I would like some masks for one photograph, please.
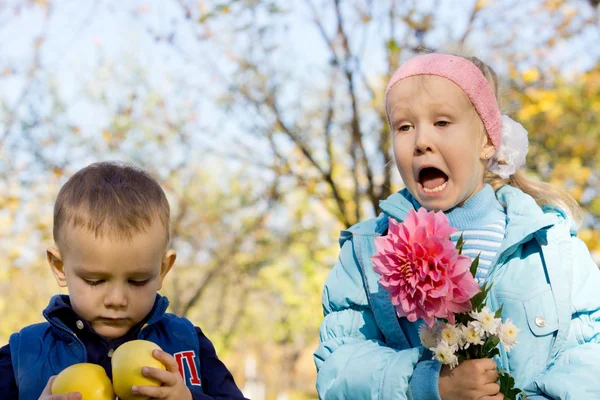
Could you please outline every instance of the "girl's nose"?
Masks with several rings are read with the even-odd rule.
[[[419,155],[427,153],[433,151],[433,146],[430,135],[427,129],[419,128],[415,130],[415,155]]]

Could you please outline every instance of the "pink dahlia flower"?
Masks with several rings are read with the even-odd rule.
[[[374,239],[377,251],[372,257],[374,270],[381,275],[379,282],[388,292],[399,316],[405,316],[409,321],[413,322],[420,318],[432,327],[435,318],[445,318],[451,323],[455,322],[454,314],[471,311],[471,298],[480,291],[479,286],[470,272],[471,261],[469,257],[459,254],[449,236],[457,230],[450,225],[444,212],[434,212],[421,208],[417,211],[411,210],[402,224],[390,218],[388,234]]]

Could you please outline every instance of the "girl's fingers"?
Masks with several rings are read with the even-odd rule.
[[[148,367],[144,367],[142,370],[142,374],[146,377],[152,378],[156,380],[166,386],[174,386],[177,382],[179,378],[179,373],[177,372],[176,374],[165,370]]]
[[[499,375],[497,371],[495,370],[489,370],[485,372],[484,372],[483,376],[484,376],[486,384],[487,383],[496,383],[499,377]]]
[[[486,396],[480,397],[480,399],[478,400],[502,400],[504,399],[504,395],[500,393],[496,394],[498,395],[492,396]]]
[[[172,373],[179,373],[179,367],[177,362],[174,357],[167,353],[161,350],[154,350],[152,354],[153,354],[154,358],[163,363],[168,371]]]
[[[478,360],[482,365],[484,370],[487,371],[492,370],[496,371],[497,370],[497,366],[496,362],[492,359],[480,359],[482,360]]]
[[[493,382],[495,383],[490,383],[483,386],[483,390],[482,393],[487,396],[495,396],[499,394],[500,387],[497,383]]]

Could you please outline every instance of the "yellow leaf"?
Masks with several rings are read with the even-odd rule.
[[[523,73],[523,80],[527,83],[531,83],[539,80],[540,78],[540,74],[538,69],[534,67],[527,70]]]
[[[546,6],[550,12],[555,11],[559,9],[563,2],[563,0],[549,0],[547,1],[546,2]]]
[[[489,0],[477,0],[475,7],[475,11],[478,11],[484,8],[489,4]]]
[[[7,255],[8,258],[11,262],[14,261],[20,257],[20,252],[19,250],[15,248],[10,248]]]
[[[10,210],[12,212],[14,212],[18,207],[20,203],[20,199],[16,197],[12,196],[9,196],[6,200],[4,204],[4,206]]]
[[[539,108],[535,105],[531,104],[527,104],[522,107],[518,112],[518,119],[522,121],[526,121],[528,120],[539,113]]]

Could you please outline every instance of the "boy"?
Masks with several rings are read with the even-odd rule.
[[[161,387],[133,387],[133,393],[151,398],[177,400],[244,399],[231,374],[217,356],[213,346],[200,329],[187,320],[165,312],[169,301],[157,293],[176,258],[175,252],[167,247],[170,241],[170,208],[162,188],[151,176],[135,167],[105,162],[90,165],[76,173],[60,190],[54,208],[54,246],[47,249],[47,259],[59,286],[68,288],[69,295],[55,295],[43,313],[48,322],[29,326],[11,336],[9,344],[0,349],[0,392],[4,400],[63,400],[80,399],[80,394],[50,396],[52,377],[72,364],[86,362],[102,365],[112,379],[111,357],[114,350],[123,343],[139,338],[156,342],[164,351],[155,351],[153,355],[167,367],[166,371],[145,367],[143,373],[160,381]]]

